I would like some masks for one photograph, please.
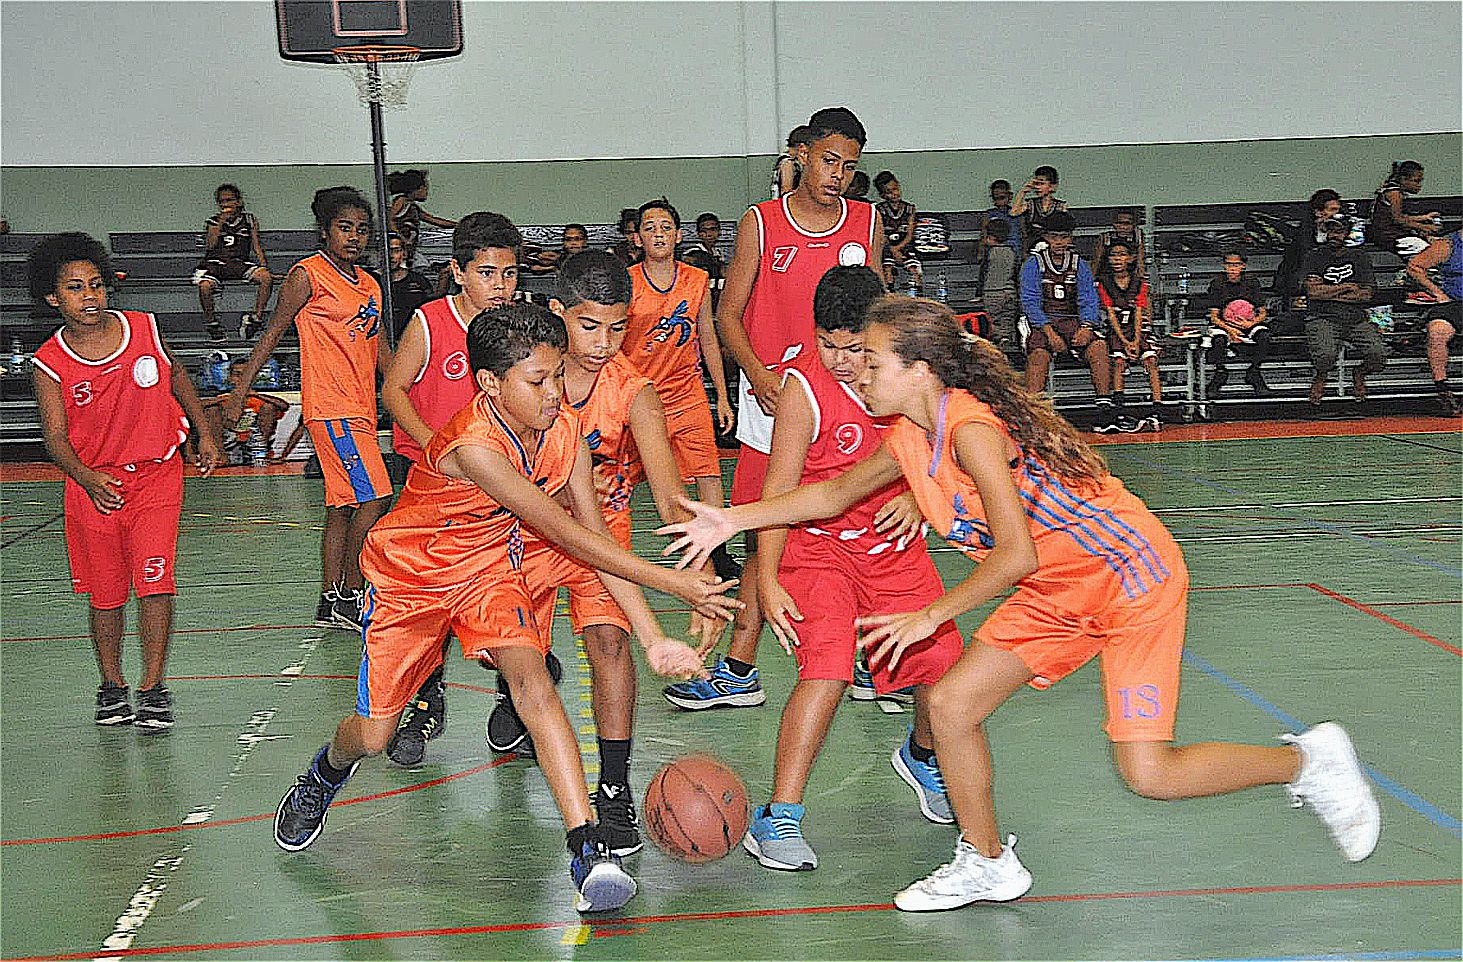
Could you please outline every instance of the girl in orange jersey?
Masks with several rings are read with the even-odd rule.
[[[271,322],[243,367],[239,384],[223,407],[224,423],[231,426],[238,420],[254,377],[292,324],[296,327],[300,342],[302,420],[315,447],[325,481],[326,522],[322,540],[322,587],[315,624],[360,631],[363,580],[359,566],[360,549],[367,532],[384,513],[392,490],[376,438],[376,380],[381,324],[381,290],[375,278],[357,266],[373,231],[370,203],[352,187],[318,190],[311,207],[322,237],[322,249],[293,266],[282,287]]]
[[[1109,472],[1099,456],[1045,402],[1027,393],[995,347],[962,333],[950,310],[934,301],[885,298],[871,309],[865,343],[867,367],[860,385],[873,415],[902,415],[880,450],[839,477],[766,501],[725,510],[687,503],[699,519],[661,530],[684,535],[667,550],[690,546],[684,561],[693,561],[736,531],[833,515],[902,475],[909,484],[925,517],[953,545],[979,562],[966,579],[921,611],[864,618],[864,647],[891,666],[943,622],[1015,589],[979,628],[962,658],[929,692],[934,742],[962,834],[951,862],[896,894],[895,904],[905,911],[928,911],[1018,898],[1031,887],[1031,875],[1014,854],[1014,836],[1000,840],[993,806],[991,761],[983,720],[1023,684],[1042,690],[1096,656],[1102,664],[1109,734],[1118,770],[1134,793],[1166,800],[1213,795],[1265,784],[1285,784],[1296,801],[1310,801],[1349,861],[1364,859],[1375,848],[1380,822],[1377,806],[1346,733],[1332,722],[1284,737],[1284,748],[1210,742],[1181,746],[1172,744],[1189,581],[1181,552],[1159,520]]]

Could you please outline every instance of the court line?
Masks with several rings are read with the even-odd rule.
[[[49,527],[64,518],[64,512],[58,512],[56,515],[47,520],[13,536],[5,541],[0,543],[0,549],[8,547],[14,544],[28,536],[41,530]]]
[[[1197,959],[1190,962],[1332,962],[1350,962],[1355,959],[1359,962],[1398,962],[1415,959],[1460,959],[1460,950],[1452,949],[1433,950],[1350,952],[1344,953],[1291,956],[1257,957],[1248,957],[1225,959]]]
[[[1463,656],[1463,649],[1443,641],[1370,606],[1320,584],[1308,583],[1307,587],[1325,596],[1410,634],[1428,643],[1459,656]]]
[[[1463,454],[1459,450],[1426,443],[1426,442],[1404,438],[1389,434],[1383,434],[1377,436],[1390,440],[1406,444],[1419,446],[1436,450],[1455,455]]]
[[[1184,649],[1183,660],[1217,681],[1232,692],[1295,732],[1300,732],[1312,727],[1267,700],[1257,692],[1214,666],[1190,650]],[[1456,837],[1463,838],[1463,822],[1439,808],[1363,761],[1362,768],[1373,782],[1396,799]]]
[[[594,931],[690,922],[897,911],[891,903],[857,904],[772,908],[599,919],[576,918],[572,920],[508,923],[414,929],[154,946],[117,951],[116,956],[139,956],[375,941],[392,939],[505,934],[586,927]],[[1452,886],[1463,884],[1463,878],[1438,878],[1260,886],[1221,887],[1144,891],[1078,893],[1024,897],[1011,905],[1194,897],[1207,898],[1230,895],[1273,895]],[[97,953],[93,951],[5,957],[0,962],[64,962],[94,958]]]

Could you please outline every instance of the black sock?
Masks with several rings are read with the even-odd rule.
[[[750,664],[727,656],[724,661],[730,673],[736,676],[744,678],[750,675],[755,669],[755,664]]]
[[[581,854],[586,843],[594,841],[598,837],[597,826],[591,822],[587,822],[582,825],[567,832],[566,837],[567,847],[571,855],[576,857]]]
[[[624,785],[628,783],[628,769],[631,746],[631,739],[617,740],[599,738],[598,743],[601,770],[600,775],[601,783]]]
[[[935,756],[935,752],[933,748],[926,748],[920,745],[911,734],[910,739],[910,755],[917,761],[923,763],[929,763]]]
[[[338,769],[331,765],[329,758],[329,751],[327,747],[326,752],[321,756],[316,764],[317,771],[321,778],[332,785],[337,786],[341,785],[349,775],[350,765],[343,769]]]
[[[1451,393],[1451,387],[1447,377],[1434,381],[1435,389],[1438,393]]]

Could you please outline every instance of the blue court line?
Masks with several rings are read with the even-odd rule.
[[[1442,563],[1399,549],[1380,541],[1358,534],[1342,525],[1310,518],[1277,506],[1257,496],[1252,492],[1218,482],[1196,474],[1172,467],[1160,461],[1126,451],[1104,452],[1107,457],[1124,457],[1155,468],[1163,473],[1214,489],[1256,503],[1299,522],[1342,536],[1383,553],[1393,555],[1414,563],[1440,571],[1463,580],[1463,568]]]
[[[1232,692],[1295,732],[1305,731],[1310,726],[1271,703],[1254,690],[1218,669],[1200,656],[1185,648],[1183,660],[1222,684]],[[1363,770],[1378,787],[1440,827],[1459,838],[1463,838],[1463,823],[1457,818],[1447,813],[1369,765],[1363,763]]]
[[[1323,962],[1323,960],[1365,960],[1379,962],[1391,962],[1395,960],[1429,959],[1463,959],[1463,954],[1453,948],[1446,950],[1410,950],[1359,952],[1307,955],[1191,960],[1191,962]]]

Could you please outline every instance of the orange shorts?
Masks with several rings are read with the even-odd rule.
[[[306,427],[319,460],[324,478],[327,507],[337,507],[359,505],[390,496],[393,489],[380,452],[374,422],[367,418],[313,419],[306,422]]]
[[[1165,581],[1140,597],[1075,614],[1055,607],[1048,596],[1028,588],[1018,588],[977,630],[974,637],[985,645],[1014,652],[1034,674],[1030,686],[1044,690],[1097,655],[1100,659],[1107,713],[1106,732],[1113,742],[1157,742],[1173,740],[1185,627],[1189,578],[1180,556],[1163,557],[1171,573]]]
[[[605,512],[605,521],[617,543],[628,552],[630,550],[631,538],[631,511],[627,509],[622,511]]]
[[[554,546],[538,538],[525,537],[522,572],[532,605],[532,611],[540,632],[542,644],[546,650],[551,644],[553,617],[560,586],[568,589],[571,627],[575,635],[580,635],[586,627],[593,625],[613,625],[631,633],[628,620],[605,586],[598,573]]]
[[[450,631],[459,639],[464,657],[475,658],[509,646],[531,647],[544,652],[548,648],[537,629],[528,591],[520,572],[506,572],[502,578],[483,577],[454,588],[433,591],[395,587],[368,589],[365,613],[364,649],[358,676],[357,714],[373,718],[390,718],[400,713],[425,681],[443,661],[442,642]]]
[[[662,398],[667,434],[682,480],[689,483],[700,477],[720,476],[720,463],[710,406],[704,390],[699,383],[682,397]]]

